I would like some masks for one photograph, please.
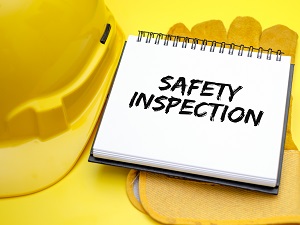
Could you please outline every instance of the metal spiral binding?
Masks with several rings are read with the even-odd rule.
[[[216,47],[219,46],[219,53],[223,54],[226,48],[228,48],[228,54],[233,55],[234,50],[237,49],[238,51],[238,56],[242,56],[245,51],[247,51],[247,57],[252,57],[255,51],[258,59],[262,58],[263,53],[267,54],[266,60],[271,60],[272,54],[276,55],[276,61],[281,61],[281,57],[284,53],[280,50],[275,51],[270,48],[268,49],[263,49],[262,47],[256,48],[250,46],[238,45],[234,43],[230,43],[214,41],[210,40],[194,38],[182,36],[178,36],[167,34],[158,33],[145,31],[138,31],[138,37],[136,41],[141,42],[143,37],[146,37],[145,42],[150,43],[154,38],[154,44],[159,44],[163,40],[163,45],[168,46],[169,42],[173,40],[173,47],[178,47],[180,42],[182,48],[187,48],[187,44],[191,42],[191,49],[196,50],[197,46],[200,46],[200,51],[205,51],[206,47],[210,45],[210,52],[214,52]]]

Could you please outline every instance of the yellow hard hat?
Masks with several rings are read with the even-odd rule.
[[[0,7],[0,197],[8,197],[32,193],[43,189],[57,182],[69,172],[75,164],[86,144],[96,124],[109,89],[122,49],[125,37],[118,27],[113,17],[102,0],[66,0],[62,1],[44,0],[0,0]]]

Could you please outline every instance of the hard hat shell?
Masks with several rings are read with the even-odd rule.
[[[1,2],[0,13],[0,175],[0,197],[8,197],[32,193],[43,189],[55,183],[65,176],[76,162],[85,146],[95,126],[106,98],[122,49],[125,37],[102,0],[55,1],[47,0],[14,0]]]

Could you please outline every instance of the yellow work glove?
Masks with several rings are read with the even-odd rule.
[[[134,170],[130,171],[127,178],[127,193],[130,200],[135,207],[148,215],[157,221],[167,224],[199,224],[203,225],[222,224],[300,224],[300,153],[293,141],[291,131],[291,113],[292,101],[291,99],[285,145],[285,150],[280,188],[278,195],[273,195],[220,185],[209,183],[174,178],[159,174]],[[292,63],[295,63],[295,55],[297,39],[298,37],[296,33],[283,25],[276,25],[263,31],[259,22],[250,17],[238,17],[232,23],[227,33],[222,21],[216,20],[207,21],[196,25],[190,30],[182,23],[176,24],[170,28],[168,33],[173,35],[186,36],[229,43],[242,44],[246,46],[261,47],[266,49],[280,50],[286,54],[292,56]]]

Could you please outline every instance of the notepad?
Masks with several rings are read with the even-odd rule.
[[[91,152],[90,161],[139,169],[199,180],[213,182],[277,194],[280,181],[281,168],[293,69],[289,57],[276,50],[249,47],[212,41],[147,32],[140,32],[138,36],[129,36],[124,48],[106,104]]]

